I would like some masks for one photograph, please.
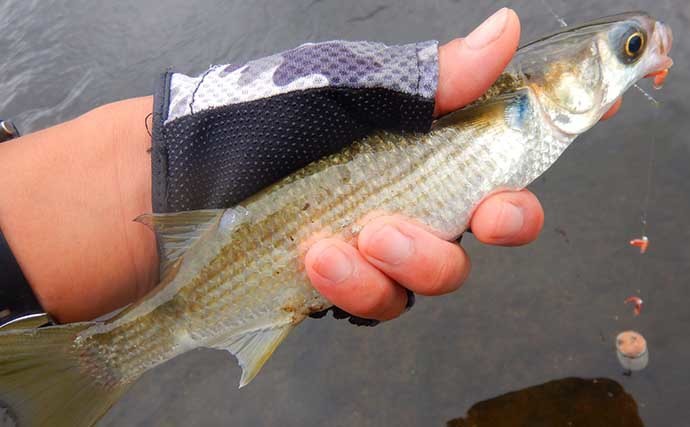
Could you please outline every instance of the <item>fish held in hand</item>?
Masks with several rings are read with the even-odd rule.
[[[354,244],[360,229],[377,215],[396,214],[414,219],[447,241],[457,238],[466,228],[473,210],[484,198],[498,191],[522,189],[546,171],[577,136],[593,126],[623,93],[640,78],[670,68],[671,30],[642,12],[610,17],[546,37],[520,48],[505,72],[479,101],[439,119],[428,134],[375,133],[289,176],[231,209],[145,215],[137,219],[155,229],[162,252],[162,282],[147,296],[107,321],[82,323],[36,329],[15,328],[0,334],[0,402],[18,425],[76,426],[93,424],[143,372],[196,347],[224,349],[235,355],[242,368],[241,387],[251,381],[282,340],[305,318],[332,305],[311,286],[302,261],[307,250],[318,237],[337,237]]]

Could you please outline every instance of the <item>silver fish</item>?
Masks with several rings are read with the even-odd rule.
[[[251,381],[286,335],[310,314],[332,305],[309,284],[302,258],[309,247],[318,237],[335,236],[353,244],[362,226],[378,215],[397,214],[416,220],[443,239],[455,239],[465,230],[474,208],[487,196],[501,190],[522,189],[548,169],[576,137],[594,125],[624,91],[642,77],[668,69],[672,63],[668,55],[672,38],[670,28],[641,12],[610,17],[546,37],[521,48],[504,73],[482,99],[437,121],[428,134],[376,133],[339,152],[302,169],[233,208],[143,216],[138,219],[156,230],[165,255],[162,266],[163,280],[148,296],[109,320],[33,329],[16,327],[0,334],[0,399],[17,425],[77,426],[94,424],[140,375],[157,365],[197,347],[224,349],[236,356],[242,368],[241,387]]]

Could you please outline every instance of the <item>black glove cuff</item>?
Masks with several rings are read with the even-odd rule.
[[[2,281],[2,285],[0,285],[0,326],[4,325],[11,322],[28,315],[33,315],[45,312],[39,303],[30,286],[24,276],[6,240],[0,231],[0,277]]]
[[[12,252],[8,243],[0,230],[0,327],[28,315],[36,315],[44,312],[26,279]],[[0,120],[0,143],[19,137],[20,133],[12,122]]]

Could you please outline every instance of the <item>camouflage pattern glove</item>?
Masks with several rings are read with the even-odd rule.
[[[164,74],[155,96],[153,121],[152,176],[153,208],[155,212],[173,212],[199,209],[232,207],[258,191],[321,157],[338,151],[347,145],[377,129],[423,132],[431,127],[438,76],[438,43],[433,41],[397,46],[368,42],[332,41],[305,44],[294,49],[239,65],[215,65],[195,78],[169,71]],[[374,322],[350,317],[351,322],[361,325]],[[336,317],[348,317],[347,313],[335,311]]]

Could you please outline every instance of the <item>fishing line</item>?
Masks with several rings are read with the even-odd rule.
[[[655,166],[655,157],[656,137],[652,135],[649,151],[649,160],[647,170],[647,179],[645,192],[640,219],[641,223],[641,235],[639,240],[644,241],[645,246],[641,253],[644,253],[648,240],[647,236],[648,216],[650,197],[652,189],[653,174]],[[542,3],[556,20],[562,28],[568,26],[567,22],[556,12],[546,0],[541,0]],[[644,90],[636,83],[633,86],[648,100],[656,107],[659,107],[660,103],[650,94]],[[641,274],[642,270],[641,263],[638,262],[636,266],[636,290],[638,294],[641,292]],[[654,113],[656,119],[658,112],[657,108]]]
[[[648,219],[649,205],[651,196],[653,179],[653,174],[655,167],[656,136],[653,132],[651,139],[649,150],[649,159],[647,169],[647,175],[645,195],[640,218],[641,224],[641,237],[646,239],[647,233]],[[638,295],[641,291],[642,276],[641,278],[642,269],[641,262],[638,262],[636,268],[636,280],[637,290]],[[655,110],[654,117],[655,123],[658,118],[658,110]]]
[[[641,218],[642,228],[642,236],[646,236],[647,226],[647,220],[650,197],[652,189],[653,174],[654,166],[655,168],[656,135],[652,133],[652,136],[649,151],[649,162],[648,164],[646,189]],[[658,109],[654,115],[656,121],[658,114]]]
[[[566,21],[554,11],[550,4],[547,3],[546,0],[541,0],[542,4],[547,8],[550,14],[554,17],[561,27],[567,27],[568,25]]]
[[[651,102],[656,106],[659,106],[660,104],[652,95],[645,91],[636,83],[633,86],[640,92]]]

